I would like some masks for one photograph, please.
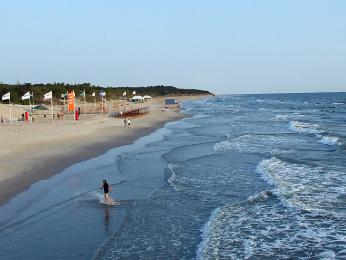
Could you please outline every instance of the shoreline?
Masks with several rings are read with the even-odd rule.
[[[151,108],[151,113],[142,117],[132,119],[132,124],[131,128],[124,128],[120,119],[108,118],[106,124],[87,132],[86,135],[74,135],[70,136],[64,140],[59,139],[56,141],[52,140],[42,142],[46,146],[44,147],[39,143],[30,146],[26,144],[14,154],[6,155],[10,160],[6,161],[7,165],[1,164],[1,173],[7,169],[13,176],[8,178],[0,179],[0,206],[5,204],[18,194],[30,188],[31,185],[41,180],[47,179],[61,172],[66,168],[72,165],[100,155],[111,149],[125,145],[131,144],[139,138],[145,136],[162,127],[169,122],[178,120],[188,116],[180,112],[175,112],[171,111],[162,113],[159,108]],[[79,127],[72,126],[72,129]],[[89,128],[89,126],[84,126],[84,128]],[[70,147],[65,147],[68,143]]]

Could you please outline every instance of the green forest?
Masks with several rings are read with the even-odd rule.
[[[132,97],[133,90],[138,95],[149,95],[153,97],[175,95],[212,95],[209,91],[194,89],[183,89],[170,86],[165,86],[161,85],[157,86],[137,87],[102,87],[90,84],[91,83],[74,84],[58,83],[36,84],[27,83],[21,84],[10,84],[0,83],[0,97],[10,91],[11,93],[11,103],[26,104],[27,100],[22,101],[21,97],[29,91],[33,94],[35,104],[43,102],[43,95],[52,90],[54,100],[60,100],[63,98],[60,96],[68,91],[74,90],[77,98],[79,96],[85,91],[87,101],[92,101],[95,99],[91,95],[94,91],[99,98],[99,92],[106,92],[106,96],[107,100],[110,100],[123,98],[123,94],[126,90],[126,97],[128,98]],[[1,102],[6,103],[9,101],[0,101]]]

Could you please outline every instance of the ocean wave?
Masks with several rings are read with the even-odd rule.
[[[212,115],[208,114],[196,114],[198,115],[194,115],[194,116],[190,118],[193,119],[200,119],[212,117]]]
[[[239,136],[233,139],[230,139],[231,135],[231,132],[228,132],[224,135],[229,139],[215,143],[212,150],[216,153],[226,152],[231,150],[236,151],[242,153],[244,152],[249,153],[258,153],[262,154],[266,153],[272,154],[278,151],[282,152],[286,152],[290,150],[292,146],[292,139],[290,136],[257,134],[253,135],[251,134],[247,134]]]
[[[344,219],[336,219],[332,216],[328,215],[318,215],[305,211],[281,208],[280,200],[275,196],[270,196],[265,199],[262,198],[263,193],[259,194],[260,199],[254,200],[250,197],[246,201],[232,205],[228,205],[217,209],[213,211],[208,221],[202,229],[202,240],[197,249],[197,259],[212,259],[225,258],[229,259],[274,258],[318,258],[341,257],[345,256],[346,248],[346,228]]]
[[[318,124],[314,124],[297,121],[292,121],[288,124],[290,124],[290,128],[294,131],[301,133],[318,134],[325,132],[320,129]]]
[[[283,120],[286,120],[292,117],[291,115],[283,115],[279,114],[281,115],[277,115],[276,114],[275,119]]]
[[[171,176],[167,181],[175,191],[178,191],[179,190],[176,184],[176,180],[177,178],[174,168],[176,167],[175,164],[171,163],[168,164],[168,169],[170,170],[171,174]]]
[[[275,120],[288,120],[293,119],[298,117],[300,118],[305,117],[305,116],[299,113],[295,112],[296,113],[288,114],[279,114],[274,117]]]
[[[267,190],[263,191],[257,194],[249,196],[246,201],[253,202],[255,202],[259,200],[264,200],[273,195],[273,191],[271,190]]]
[[[201,228],[201,241],[197,248],[196,253],[196,259],[199,260],[205,259],[204,256],[206,252],[207,249],[206,248],[208,244],[212,234],[210,233],[212,229],[211,225],[215,222],[214,221],[218,215],[220,208],[217,208],[212,211],[212,212],[207,223]],[[216,252],[212,254],[217,254],[217,252]]]
[[[290,124],[290,128],[295,131],[299,133],[306,133],[315,135],[315,136],[321,140],[317,141],[322,144],[331,145],[340,145],[344,144],[339,140],[339,138],[335,136],[328,136],[326,131],[322,130],[319,125],[315,124],[305,123],[297,121],[291,121]]]
[[[245,140],[240,140],[249,137],[247,136],[241,136],[243,137],[239,137],[233,140],[227,141],[229,140],[219,142],[217,143],[213,146],[213,150],[216,152],[225,152],[230,150],[234,150],[240,152],[252,152],[254,153],[258,151],[255,146],[251,147],[249,146]]]
[[[229,141],[222,141],[217,143],[213,146],[213,150],[216,152],[221,152],[226,151],[232,149],[233,145],[233,142]]]
[[[225,137],[229,139],[230,137],[231,139],[231,131],[229,131],[225,133]]]
[[[340,145],[344,144],[339,140],[339,138],[335,136],[328,136],[326,131],[322,130],[318,124],[313,124],[296,121],[292,121],[289,123],[291,129],[299,133],[303,133],[312,134],[316,136],[316,137],[320,139],[318,142],[327,145]]]
[[[298,208],[309,211],[314,211],[325,212],[337,208],[335,204],[338,200],[339,195],[345,181],[344,172],[340,171],[328,171],[320,167],[313,167],[305,165],[288,163],[274,157],[272,158],[261,161],[257,167],[257,171],[261,174],[262,178],[275,187],[274,192],[280,198],[283,205],[287,207],[291,207]]]
[[[342,145],[342,142],[340,142],[338,137],[330,136],[321,136],[321,138],[319,142],[323,144],[330,145]]]

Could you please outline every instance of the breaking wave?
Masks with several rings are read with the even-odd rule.
[[[339,138],[331,136],[321,136],[321,138],[319,142],[323,144],[330,145],[342,145],[342,142],[339,141]]]
[[[317,134],[320,134],[324,132],[320,128],[319,130],[319,125],[317,124],[306,123],[297,121],[292,121],[288,124],[290,124],[290,128],[294,131],[295,131],[299,133]]]
[[[325,258],[330,259],[330,257],[342,258],[346,256],[346,234],[344,230],[346,226],[344,221],[341,220],[335,221],[334,216],[321,214],[317,215],[309,212],[283,207],[279,199],[275,196],[267,196],[266,193],[260,193],[239,204],[224,206],[213,211],[208,222],[203,228],[201,234],[202,240],[197,249],[197,259],[220,259],[225,258],[229,259],[272,258]]]
[[[318,142],[327,145],[340,145],[344,144],[339,140],[339,138],[335,136],[329,136],[327,132],[321,129],[321,127],[317,124],[306,123],[297,121],[292,121],[288,124],[290,124],[290,128],[294,131],[301,133],[313,134],[315,136],[320,139]]]

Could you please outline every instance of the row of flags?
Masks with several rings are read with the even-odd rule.
[[[33,97],[33,93],[27,92],[20,98],[23,100],[27,100]],[[52,91],[48,92],[49,93],[44,94],[44,100],[47,100],[52,99]],[[10,91],[2,96],[2,100],[10,100]],[[101,91],[99,94],[102,97],[106,96],[106,92]],[[65,98],[67,95],[67,93],[63,93],[65,94],[61,94],[61,98]],[[86,96],[86,92],[85,91],[81,93],[81,96],[85,97]],[[90,95],[94,97],[96,96],[96,92],[94,92]],[[123,96],[126,96],[127,92],[125,92],[127,91],[123,92]],[[132,94],[135,95],[136,95],[136,91],[133,91]]]
[[[23,100],[27,100],[31,98],[32,96],[33,98],[33,93],[28,92],[24,94],[21,98]],[[52,91],[49,92],[45,94],[44,95],[44,100],[52,99]],[[4,101],[5,100],[10,100],[10,92],[7,93],[2,96],[2,100]]]

